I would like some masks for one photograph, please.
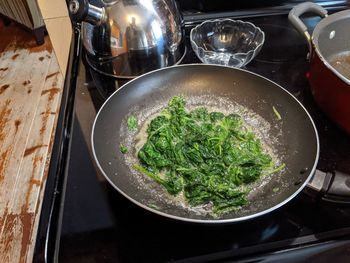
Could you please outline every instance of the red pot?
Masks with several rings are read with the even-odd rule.
[[[309,81],[311,86],[312,93],[317,103],[324,112],[350,135],[350,40],[349,36],[350,26],[350,10],[342,11],[328,16],[326,10],[319,6],[311,2],[307,2],[298,5],[291,10],[289,14],[289,19],[296,29],[305,36],[309,44],[310,54],[310,64],[311,64]],[[311,38],[306,27],[299,17],[306,12],[313,12],[324,18],[316,25]]]

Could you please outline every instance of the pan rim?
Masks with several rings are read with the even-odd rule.
[[[92,127],[91,138],[91,142],[94,159],[99,169],[108,182],[121,194],[136,205],[142,207],[142,208],[159,215],[176,220],[192,223],[207,224],[221,224],[236,223],[245,221],[259,217],[269,213],[285,205],[295,197],[303,190],[314,175],[319,158],[319,153],[320,149],[319,138],[316,126],[311,116],[304,106],[287,90],[275,82],[265,77],[250,71],[244,69],[231,67],[223,65],[216,65],[196,63],[186,64],[176,65],[151,71],[131,80],[120,87],[107,98],[97,113]],[[244,216],[234,218],[222,219],[199,219],[189,218],[168,214],[145,205],[132,198],[116,186],[103,170],[97,158],[94,145],[94,134],[96,122],[101,112],[110,99],[119,91],[130,83],[144,76],[155,73],[159,71],[168,70],[172,68],[183,67],[189,67],[191,66],[200,66],[221,67],[245,72],[267,80],[280,88],[295,100],[302,108],[308,117],[313,127],[316,139],[316,154],[313,166],[312,167],[307,178],[293,194],[279,203],[269,208],[259,212]]]

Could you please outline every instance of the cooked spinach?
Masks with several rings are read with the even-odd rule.
[[[271,107],[273,108],[273,111],[275,115],[277,120],[280,121],[278,120],[282,120],[282,118],[280,114],[275,107],[276,106]]]
[[[131,131],[133,131],[137,130],[138,122],[136,117],[132,115],[128,117],[127,122],[128,129]]]
[[[184,98],[175,95],[157,117],[152,119],[147,129],[148,139],[138,153],[138,157],[141,165],[134,165],[135,169],[151,178],[163,186],[171,195],[176,195],[182,191],[189,204],[194,206],[211,203],[213,208],[213,213],[217,215],[235,210],[247,203],[247,194],[249,190],[249,184],[260,178],[267,171],[273,169],[273,164],[271,156],[264,152],[261,142],[253,133],[245,128],[242,118],[236,114],[226,115],[220,112],[210,112],[204,107],[198,107],[191,111],[186,110]],[[280,171],[285,166],[275,169]]]
[[[279,187],[275,187],[272,189],[273,193],[277,193],[280,189]]]
[[[121,153],[126,154],[128,152],[128,148],[125,146],[121,144],[119,148]]]

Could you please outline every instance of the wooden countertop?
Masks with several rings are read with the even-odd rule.
[[[1,262],[31,262],[32,260],[46,179],[55,130],[64,82],[64,77],[61,72],[50,39],[46,36],[44,45],[37,47],[33,36],[14,24],[5,27],[0,20],[0,250]]]

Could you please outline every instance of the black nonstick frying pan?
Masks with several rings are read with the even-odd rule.
[[[113,187],[130,200],[138,205],[155,213],[178,220],[202,223],[219,223],[238,222],[265,214],[287,203],[303,189],[314,174],[319,154],[319,143],[316,128],[310,116],[303,106],[287,91],[272,81],[248,71],[221,66],[198,64],[176,66],[154,71],[139,77],[127,83],[109,97],[98,113],[93,126],[92,139],[93,154],[100,170]],[[188,102],[188,107],[207,106],[228,112],[238,112],[246,121],[249,127],[256,132],[274,157],[277,163],[286,165],[284,169],[256,183],[248,197],[249,203],[237,211],[226,214],[220,217],[215,217],[198,209],[185,206],[180,202],[170,197],[162,187],[145,176],[135,171],[132,166],[136,161],[135,139],[136,132],[128,131],[126,123],[128,116],[134,115],[138,118],[140,129],[145,120],[165,106],[169,99],[176,95],[183,95]],[[128,154],[124,155],[119,151],[119,144],[125,145],[130,149]],[[277,110],[283,119],[278,119],[273,108]]]

